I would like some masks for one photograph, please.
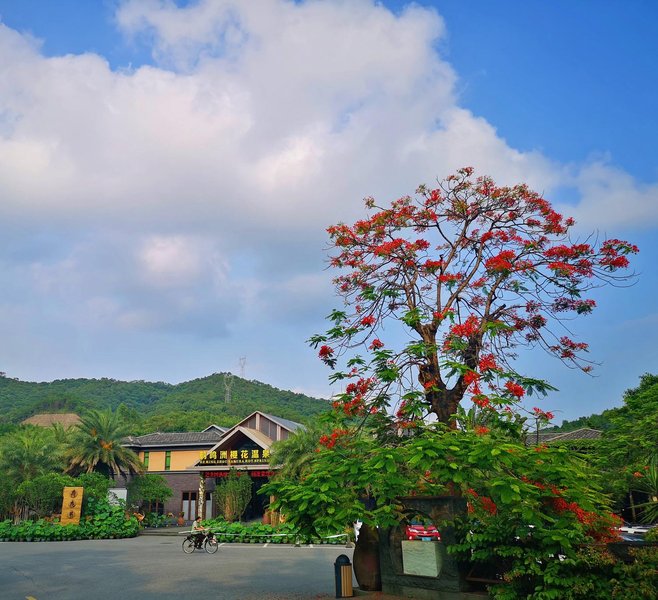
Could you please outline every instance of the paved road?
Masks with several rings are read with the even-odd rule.
[[[0,599],[5,600],[129,600],[197,600],[327,600],[335,597],[334,562],[338,555],[345,554],[351,558],[353,550],[340,546],[297,547],[281,545],[223,544],[214,556],[198,551],[186,556],[181,549],[182,537],[141,536],[134,539],[60,542],[0,543]]]

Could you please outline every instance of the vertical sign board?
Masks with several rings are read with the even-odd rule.
[[[63,494],[63,499],[60,524],[64,525],[73,524],[78,525],[80,521],[82,501],[83,497],[83,487],[64,487]]]

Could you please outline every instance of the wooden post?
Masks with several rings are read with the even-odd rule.
[[[205,477],[202,471],[200,475],[198,496],[197,505],[197,515],[199,519],[205,519]]]

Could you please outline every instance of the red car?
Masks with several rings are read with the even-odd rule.
[[[405,537],[407,540],[428,541],[440,541],[440,533],[434,525],[415,524],[413,523],[406,526],[405,533]]]

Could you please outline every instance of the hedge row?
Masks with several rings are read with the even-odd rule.
[[[274,526],[266,524],[245,524],[237,522],[229,523],[222,519],[204,520],[204,526],[212,530],[220,543],[229,543],[233,542],[246,543],[257,543],[290,544],[298,541],[302,543],[329,544],[344,544],[350,539],[344,536],[339,537],[321,536],[310,538],[301,535],[295,526],[285,523]]]
[[[62,525],[58,522],[49,521],[42,519],[35,521],[23,521],[14,525],[10,520],[0,521],[0,541],[56,541],[90,539],[103,539],[136,537],[139,529],[138,520],[133,516],[127,517],[124,508],[99,502],[96,506],[93,514],[83,518],[79,525]]]

